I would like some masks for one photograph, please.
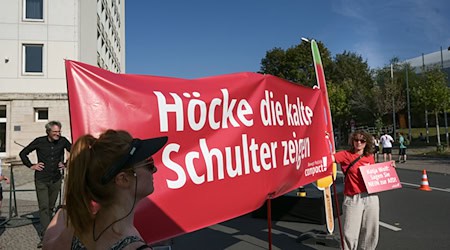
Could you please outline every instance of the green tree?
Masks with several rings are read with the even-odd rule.
[[[447,86],[447,75],[438,68],[435,68],[428,71],[423,74],[423,79],[422,84],[416,85],[412,91],[413,96],[417,99],[417,104],[426,108],[424,109],[431,110],[435,115],[436,123],[437,135],[440,135],[439,130],[439,113],[445,110],[449,106],[450,102],[450,92]],[[439,147],[441,145],[440,138],[441,136],[437,136],[437,143]]]
[[[310,43],[301,40],[301,43],[286,50],[279,48],[274,48],[266,53],[266,57],[261,60],[261,66],[260,73],[271,74],[286,79],[295,83],[307,86],[313,86],[317,83],[313,61],[311,47]],[[333,67],[333,62],[331,58],[329,50],[324,46],[322,42],[318,41],[319,50],[321,54],[321,58],[327,80],[327,87],[333,123],[341,132],[345,126],[345,122],[349,120],[350,114],[350,110],[348,104],[348,87],[344,84],[335,84],[331,78]]]
[[[352,52],[345,51],[341,54],[337,54],[334,60],[332,71],[329,77],[332,83],[336,84],[345,92],[346,100],[346,113],[341,118],[347,121],[353,118],[356,120],[357,124],[362,124],[366,125],[373,124],[376,117],[372,115],[374,112],[373,97],[371,92],[374,84],[371,75],[371,71],[366,61],[359,55]],[[337,99],[342,101],[342,98]],[[333,101],[335,104],[337,100]],[[335,97],[330,97],[331,99]]]
[[[316,80],[310,43],[301,41],[301,43],[285,50],[281,48],[274,48],[266,52],[266,56],[261,61],[260,73],[270,74],[290,81],[299,84],[311,87],[316,84]],[[324,46],[322,42],[318,41],[318,45],[321,55],[322,62],[325,70],[325,75],[328,76],[331,70],[331,66],[332,62],[329,50]]]
[[[408,68],[411,67],[407,64],[400,64],[398,58],[394,57],[391,61],[391,64],[375,71],[375,85],[372,91],[374,98],[374,104],[378,120],[388,116],[389,118],[392,113],[397,115],[400,111],[405,112],[407,105],[406,73],[407,71],[409,85],[413,85],[417,78],[416,74]]]
[[[361,56],[354,53],[345,51],[341,54],[336,55],[335,61],[333,61],[327,48],[319,40],[318,44],[321,55],[322,62],[327,80],[327,88],[329,95],[330,107],[334,124],[344,135],[347,131],[346,123],[353,118],[352,113],[357,115],[355,117],[360,124],[366,124],[374,120],[373,114],[373,104],[371,90],[373,86],[373,82],[367,62],[363,60]],[[277,47],[267,51],[266,56],[261,61],[261,66],[260,73],[271,74],[288,80],[297,83],[308,86],[312,86],[316,84],[315,72],[313,62],[310,43],[302,41],[301,43],[286,50]]]
[[[340,132],[340,134],[344,135],[348,132],[346,122],[351,120],[351,111],[350,106],[348,100],[348,87],[344,84],[337,84],[331,81],[327,82],[327,87],[330,105],[330,110],[332,115],[333,123],[334,127]],[[346,136],[342,136],[338,139],[342,142],[345,140]]]

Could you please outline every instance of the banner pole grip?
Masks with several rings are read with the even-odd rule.
[[[267,212],[268,230],[268,242],[269,246],[268,247],[269,250],[272,250],[272,226],[271,209],[271,201],[274,193],[270,193],[269,195],[268,193],[267,204]]]
[[[340,237],[341,249],[344,249],[344,243],[342,227],[341,223],[340,214],[339,203],[337,191],[335,182],[335,178],[333,178],[333,189],[335,201],[335,205],[337,214],[339,229]]]

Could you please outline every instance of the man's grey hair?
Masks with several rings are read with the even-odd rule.
[[[52,127],[56,125],[57,126],[61,129],[62,126],[60,122],[58,121],[52,121],[48,122],[45,126],[45,128],[47,133],[50,132]]]

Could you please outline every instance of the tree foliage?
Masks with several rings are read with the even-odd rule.
[[[372,71],[361,55],[352,52],[346,51],[332,58],[329,51],[322,42],[318,41],[319,48],[326,77],[331,111],[334,125],[343,132],[349,128],[348,124],[351,119],[355,120],[357,125],[362,125],[382,127],[384,122],[388,124],[392,123],[392,113],[406,112],[407,102],[407,80],[411,90],[410,101],[414,111],[418,114],[426,109],[437,112],[450,108],[450,94],[446,84],[445,74],[437,69],[428,72],[422,75],[417,75],[408,64],[400,63],[399,59],[395,57],[391,59],[388,65]],[[316,84],[316,80],[310,43],[304,41],[285,50],[281,48],[274,48],[266,52],[266,56],[261,61],[260,73],[271,74],[298,84],[312,86]]]
[[[333,62],[333,66],[332,71],[329,77],[333,83],[340,86],[345,92],[347,103],[347,114],[346,119],[350,121],[351,114],[358,114],[352,117],[360,124],[364,121],[372,121],[374,120],[372,115],[374,112],[373,108],[372,95],[373,82],[370,69],[366,61],[359,55],[352,52],[345,51],[341,54],[337,54]]]
[[[334,124],[341,129],[345,128],[349,121],[354,118],[361,123],[366,123],[374,120],[373,114],[373,106],[371,89],[373,88],[373,82],[367,62],[363,60],[361,56],[355,53],[345,51],[341,54],[338,54],[334,60],[331,57],[329,51],[322,42],[318,41],[318,45],[327,81],[327,87],[329,94],[330,107]],[[315,73],[310,45],[308,42],[303,42],[286,50],[277,47],[267,51],[266,56],[261,61],[261,68],[260,73],[271,74],[290,81],[308,86],[312,86],[316,84]]]
[[[274,48],[266,52],[266,56],[261,61],[260,73],[270,74],[290,81],[299,84],[312,87],[311,86],[315,85],[316,81],[310,43],[302,41],[301,43],[285,50],[281,48]],[[329,50],[319,40],[318,45],[320,52],[326,75],[330,72],[332,60],[331,59]]]
[[[404,69],[405,65],[398,64],[398,59],[394,57],[391,61],[392,64],[385,67],[377,70],[376,75],[376,82],[378,89],[376,92],[375,102],[376,108],[381,116],[388,114],[396,113],[401,110],[405,109],[406,105],[406,77]]]
[[[439,135],[439,113],[446,110],[449,105],[450,101],[450,92],[446,84],[447,83],[446,74],[438,68],[434,68],[425,72],[422,77],[423,84],[417,84],[413,90],[413,94],[415,98],[417,98],[418,105],[423,105],[425,109],[433,111],[435,115],[437,134]],[[437,145],[441,145],[440,136],[438,136],[437,139]]]
[[[388,124],[392,124],[392,113],[398,114],[402,113],[406,115],[407,111],[407,105],[408,85],[410,92],[410,110],[413,117],[423,117],[423,112],[425,109],[422,103],[419,103],[417,97],[413,95],[412,90],[416,86],[423,85],[424,83],[420,76],[414,72],[413,68],[408,64],[400,63],[398,59],[394,57],[390,62],[390,64],[382,68],[376,70],[374,74],[375,84],[373,91],[374,93],[374,104],[379,113],[379,119],[384,120]],[[391,70],[391,65],[392,63],[392,73]]]
[[[351,119],[351,109],[348,100],[349,100],[348,95],[348,87],[344,84],[337,84],[330,81],[327,85],[328,97],[329,95],[330,109],[334,125],[341,131],[346,127],[346,123]]]
[[[437,67],[426,72],[422,77],[422,84],[416,84],[412,92],[413,97],[416,99],[417,106],[422,106],[431,111],[436,112],[444,111],[448,107],[450,103],[450,93],[448,88],[446,84],[447,83],[446,74],[439,69]]]

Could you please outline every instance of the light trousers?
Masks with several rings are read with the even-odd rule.
[[[379,236],[379,197],[375,194],[360,193],[353,196],[345,196],[343,204],[343,214],[344,236],[344,250],[355,250],[359,249],[372,250],[376,249]]]

